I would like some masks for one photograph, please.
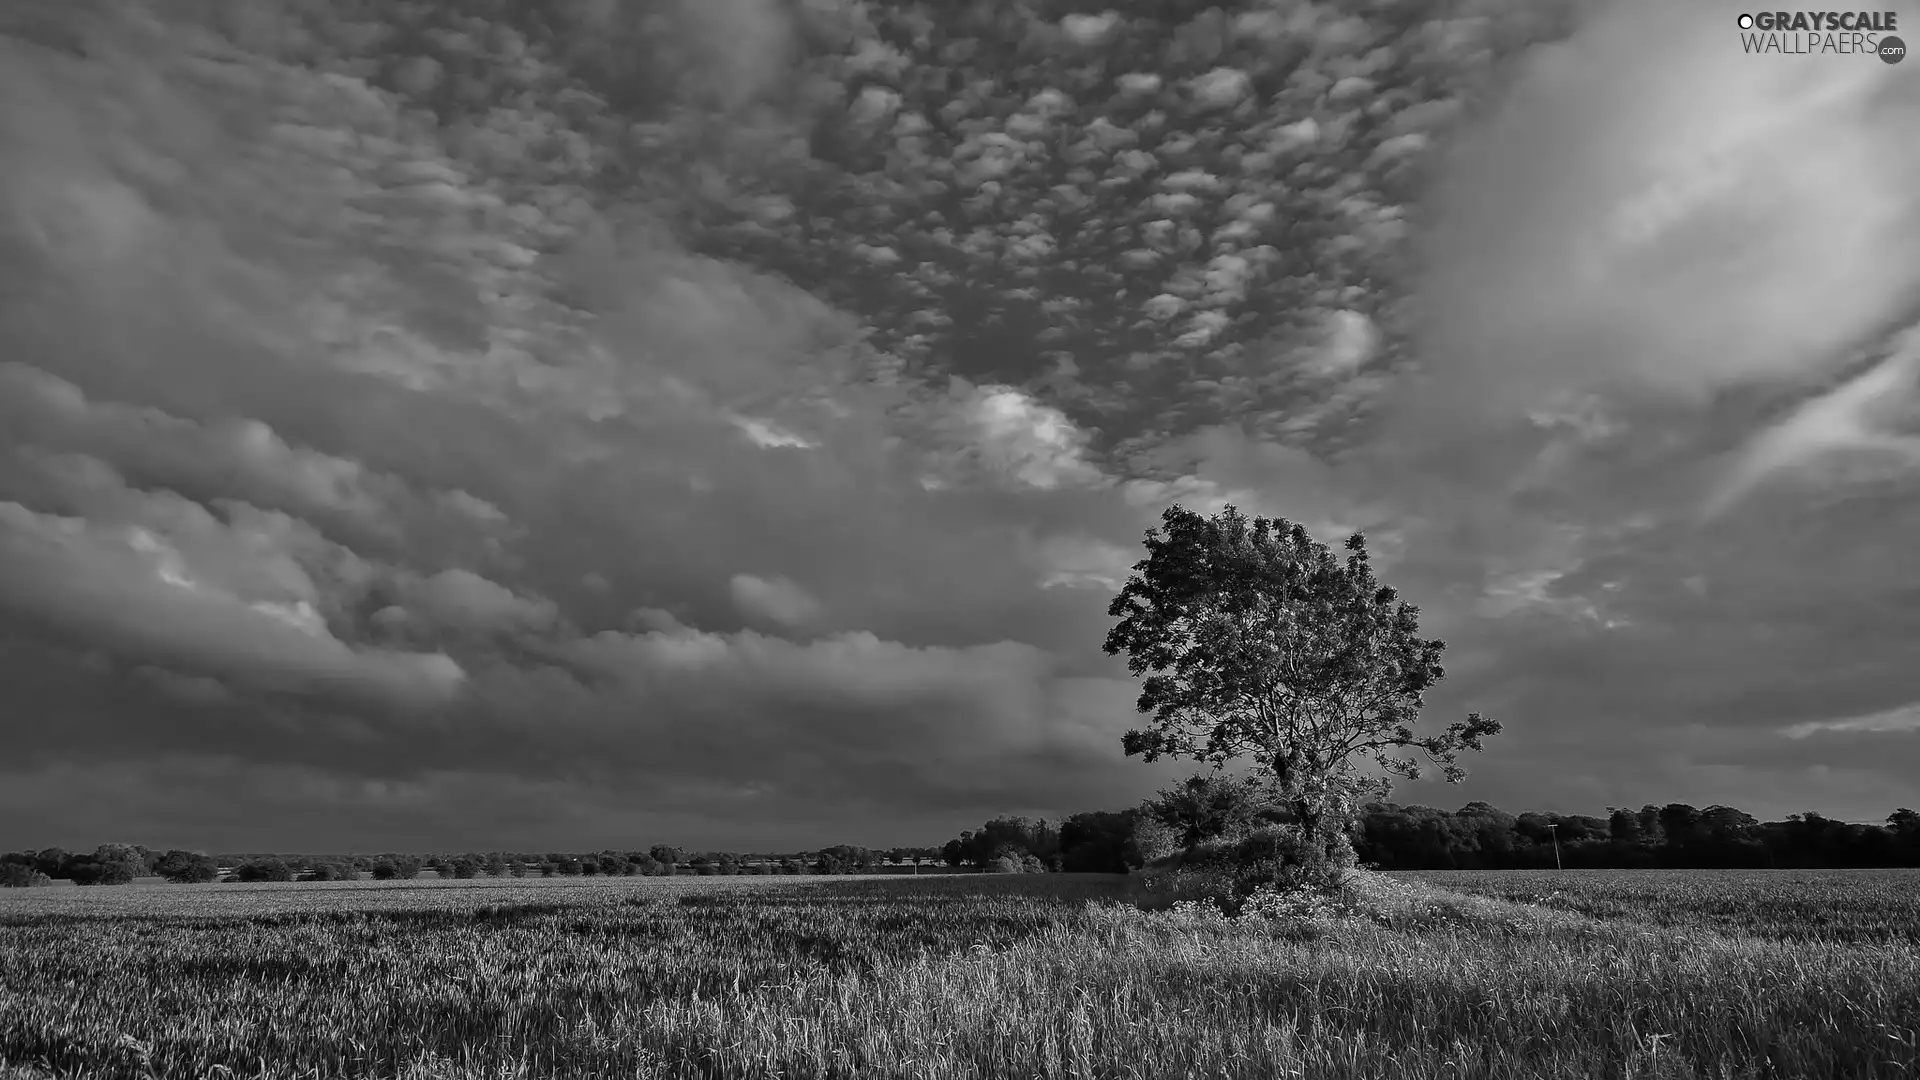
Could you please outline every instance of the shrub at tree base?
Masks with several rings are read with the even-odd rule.
[[[1215,838],[1156,860],[1132,874],[1128,893],[1136,905],[1148,910],[1164,910],[1181,901],[1205,901],[1235,915],[1250,897],[1262,893],[1338,893],[1344,888],[1358,864],[1344,834],[1328,835],[1324,825],[1319,843],[1306,843],[1298,825],[1269,825],[1243,833]]]

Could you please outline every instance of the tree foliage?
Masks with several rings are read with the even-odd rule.
[[[1452,783],[1464,777],[1458,758],[1501,726],[1475,713],[1438,734],[1418,737],[1413,731],[1427,691],[1443,678],[1443,641],[1420,637],[1417,608],[1377,580],[1361,533],[1348,538],[1345,561],[1287,519],[1247,518],[1231,505],[1210,519],[1176,505],[1163,514],[1163,527],[1146,533],[1147,553],[1108,609],[1119,621],[1104,642],[1108,654],[1127,654],[1130,673],[1145,680],[1136,707],[1151,716],[1149,727],[1125,733],[1124,751],[1151,761],[1163,756],[1194,758],[1221,767],[1246,756],[1272,775],[1278,797],[1305,833],[1343,841],[1345,823],[1365,796],[1385,797],[1392,777],[1419,778],[1422,754]],[[1387,775],[1366,778],[1358,768],[1370,760]]]
[[[33,887],[50,885],[52,880],[49,876],[35,869],[31,863],[14,861],[0,862],[0,887]]]
[[[145,857],[132,845],[111,843],[100,845],[91,855],[70,857],[62,868],[62,875],[80,885],[127,885],[146,871]]]
[[[155,864],[155,871],[170,882],[182,884],[213,882],[218,876],[218,863],[213,857],[205,853],[174,849],[166,852]]]
[[[1258,775],[1232,775],[1216,773],[1191,776],[1174,788],[1161,790],[1143,807],[1146,813],[1175,831],[1182,846],[1191,847],[1204,840],[1243,832],[1263,820],[1276,820],[1285,813],[1277,807],[1267,783]]]
[[[235,868],[233,876],[235,880],[242,882],[286,882],[294,880],[294,872],[285,860],[278,858],[265,858],[245,861]]]

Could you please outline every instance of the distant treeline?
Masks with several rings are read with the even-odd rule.
[[[785,855],[688,852],[661,844],[643,851],[512,853],[309,855],[156,851],[139,845],[107,844],[85,854],[51,848],[0,855],[0,885],[22,886],[67,879],[79,884],[122,884],[147,875],[177,882],[408,879],[427,871],[449,878],[499,877],[823,874],[917,872],[930,865],[965,871],[1125,873],[1188,844],[1286,821],[1247,780],[1203,775],[1128,810],[1078,813],[1059,823],[1015,817],[999,817],[936,848],[873,849],[847,845]],[[1480,801],[1453,811],[1385,803],[1369,804],[1357,815],[1351,835],[1359,861],[1382,870],[1594,868],[1819,868],[1920,867],[1920,814],[1902,807],[1876,825],[1837,821],[1811,811],[1764,823],[1732,807],[1673,804],[1611,809],[1607,817],[1527,812],[1516,816]]]
[[[446,878],[500,877],[833,874],[917,871],[923,866],[940,862],[937,848],[872,849],[848,845],[784,855],[689,852],[661,844],[645,850],[580,853],[474,852],[428,856],[409,854],[310,855],[263,853],[212,854],[174,849],[162,853],[141,845],[105,844],[90,853],[71,853],[56,847],[0,855],[0,886],[26,886],[66,879],[78,884],[125,884],[137,877],[159,876],[178,883],[354,880],[364,876],[384,880],[417,878],[424,870]]]
[[[1453,811],[1383,802],[1366,805],[1356,816],[1350,836],[1361,863],[1385,870],[1565,868],[1825,868],[1920,867],[1920,814],[1902,807],[1879,824],[1836,821],[1811,811],[1766,823],[1729,806],[1648,805],[1639,809],[1611,808],[1608,817],[1528,812],[1517,816],[1480,801]],[[947,842],[941,852],[949,864],[993,871],[1125,872],[1198,841],[1286,822],[1287,815],[1263,798],[1259,784],[1245,778],[1200,776],[1128,810],[1076,814],[1057,824],[1005,816]]]

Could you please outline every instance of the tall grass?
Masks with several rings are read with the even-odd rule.
[[[75,914],[0,911],[0,1059],[72,1075],[289,1076],[1006,1077],[1812,1077],[1897,1077],[1920,1071],[1920,958],[1911,942],[1796,941],[1630,924],[1362,874],[1358,915],[1234,921],[1192,904],[1153,914],[1110,902],[1119,880],[1039,875],[658,889],[645,881],[592,894],[529,883],[511,900],[374,909]]]

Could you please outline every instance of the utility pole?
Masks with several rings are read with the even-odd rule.
[[[1556,862],[1556,871],[1563,870],[1560,853],[1557,842],[1557,823],[1549,823],[1550,835],[1552,838]]]

